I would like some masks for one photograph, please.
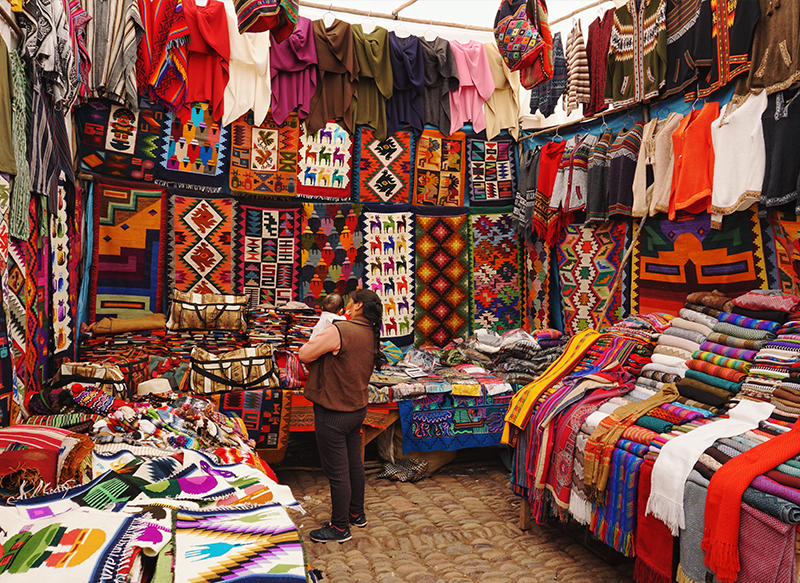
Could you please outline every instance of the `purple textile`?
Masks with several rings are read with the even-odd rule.
[[[423,96],[425,89],[425,63],[419,38],[412,35],[405,38],[398,37],[392,30],[389,34],[390,57],[393,74],[393,96],[386,102],[387,118],[387,129],[389,136],[397,131],[402,123],[407,123],[415,129],[417,134],[421,134],[424,127],[423,116]]]
[[[758,475],[751,483],[751,487],[773,495],[796,504],[800,504],[800,491],[781,484],[763,475]]]
[[[781,325],[777,322],[766,320],[755,319],[727,312],[721,312],[718,318],[720,322],[728,323],[754,330],[764,330],[775,333],[781,328]]]
[[[759,351],[742,349],[723,345],[709,341],[706,341],[701,344],[700,350],[713,353],[722,356],[735,359],[744,360],[752,362]]]
[[[272,115],[277,124],[283,123],[289,114],[297,108],[300,121],[308,117],[311,99],[315,92],[317,77],[317,57],[311,20],[301,16],[293,33],[280,44],[271,38],[270,53],[271,87],[272,97],[271,105]]]

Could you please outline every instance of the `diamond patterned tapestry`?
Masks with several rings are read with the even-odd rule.
[[[319,199],[351,199],[351,173],[352,141],[350,135],[344,128],[333,122],[329,122],[316,133],[311,135],[302,133],[300,139],[300,157],[298,163],[298,193],[308,198]]]
[[[523,315],[523,327],[527,330],[534,330],[549,327],[549,296],[550,274],[550,248],[542,241],[538,239],[534,242],[529,240],[525,242],[525,274],[526,278],[525,299]]]
[[[513,202],[516,190],[517,180],[516,143],[511,140],[501,140],[487,141],[476,139],[468,139],[468,158],[469,192],[471,202],[478,204],[492,204],[505,205]]]
[[[445,136],[438,131],[425,129],[420,138],[417,149],[415,167],[415,185],[414,204],[419,205],[454,206],[464,206],[465,157],[466,138],[463,132],[456,132],[449,136]]]
[[[800,294],[800,222],[794,212],[783,212],[771,209],[768,214],[769,233],[774,244],[770,251],[772,257],[770,263],[776,268],[777,278],[776,287],[786,294]],[[766,245],[764,252],[768,252]]]
[[[359,126],[356,135],[354,174],[353,188],[354,200],[362,202],[387,203],[410,203],[410,193],[413,182],[413,173],[412,158],[414,146],[414,136],[411,132],[399,131],[381,141],[375,139],[373,130],[365,126]]]

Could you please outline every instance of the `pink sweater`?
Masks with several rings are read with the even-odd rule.
[[[484,47],[481,43],[474,41],[463,44],[450,40],[451,47],[458,70],[459,86],[457,90],[450,93],[451,123],[450,133],[456,132],[466,123],[471,121],[475,132],[483,131],[486,127],[483,109],[484,103],[493,93],[495,86]]]

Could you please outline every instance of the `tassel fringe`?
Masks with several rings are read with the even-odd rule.
[[[672,500],[657,493],[651,493],[647,503],[645,516],[652,515],[662,521],[670,530],[673,537],[679,536],[679,530],[685,528],[685,516],[683,506],[678,504]]]
[[[679,564],[677,571],[676,578],[676,583],[700,583],[702,582],[697,582],[687,576]]]
[[[649,564],[645,562],[642,558],[637,556],[634,567],[633,578],[637,583],[671,583],[671,577],[662,573]]]
[[[590,503],[586,500],[579,497],[573,492],[570,498],[569,512],[578,523],[585,525],[589,525],[592,519],[592,508]]]

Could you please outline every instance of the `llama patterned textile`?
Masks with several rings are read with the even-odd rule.
[[[304,197],[318,200],[333,199],[342,199],[349,200],[351,195],[351,171],[352,141],[349,133],[335,122],[329,122],[315,134],[302,134],[300,138],[300,157],[298,165],[298,193]]]
[[[415,185],[414,204],[419,205],[446,206],[464,206],[465,155],[466,139],[464,132],[456,132],[448,137],[435,130],[424,130],[417,148],[415,168]]]

